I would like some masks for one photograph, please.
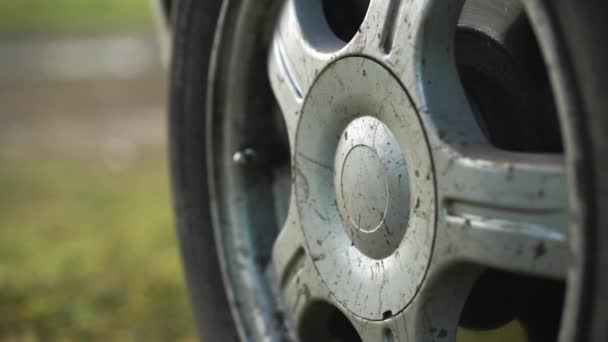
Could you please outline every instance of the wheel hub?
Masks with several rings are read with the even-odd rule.
[[[349,220],[347,224],[353,225],[357,232],[361,231],[367,233],[374,231],[380,227],[385,216],[388,197],[387,182],[383,163],[379,158],[375,150],[365,145],[357,145],[348,151],[342,166],[342,172],[340,172],[340,190],[338,195],[346,212],[342,215],[347,215]]]
[[[374,61],[360,57],[348,57],[332,63],[320,74],[306,97],[298,125],[294,159],[297,208],[309,252],[313,257],[316,269],[337,300],[346,308],[358,316],[377,321],[398,312],[409,304],[417,292],[425,276],[431,253],[435,227],[435,202],[434,179],[428,144],[416,111],[412,105],[405,90],[390,72]]]
[[[362,231],[366,233],[374,231],[379,228],[385,216],[388,196],[387,182],[383,163],[379,158],[375,150],[366,145],[357,145],[348,151],[343,163],[340,175],[340,191],[338,193],[339,199],[342,199],[343,205],[349,220],[348,224],[353,225],[358,231]],[[355,188],[359,185],[362,188]]]
[[[355,247],[369,257],[379,259],[390,255],[398,246],[405,232],[410,211],[402,208],[409,208],[410,196],[409,176],[407,171],[405,159],[397,141],[387,126],[378,119],[368,116],[354,119],[346,128],[339,142],[335,159],[335,180],[337,204],[342,224]]]

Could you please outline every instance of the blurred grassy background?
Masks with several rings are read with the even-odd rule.
[[[149,29],[151,18],[148,0],[54,0],[50,1],[30,0],[20,0],[16,1],[0,1],[0,32],[7,34],[35,34],[39,33],[56,34],[81,34],[85,33]]]
[[[159,67],[153,72],[138,73],[114,80],[115,74],[105,77],[70,79],[0,79],[0,100],[2,111],[0,118],[0,341],[108,340],[169,341],[196,340],[178,258],[170,210],[165,140],[165,72]],[[13,44],[24,37],[35,42],[29,44],[35,52],[37,43],[53,39],[94,39],[99,35],[120,37],[134,32],[154,35],[148,0],[20,0],[0,2],[0,45]],[[117,54],[118,59],[130,57]],[[9,68],[5,62],[0,67]]]
[[[65,338],[81,340],[85,339],[174,340],[193,334],[184,294],[168,209],[166,177],[164,159],[157,151],[150,151],[141,156],[135,167],[127,172],[115,173],[108,171],[101,160],[73,159],[50,151],[42,155],[30,154],[0,168],[0,215],[4,229],[0,237],[0,338],[36,336],[42,340]]]

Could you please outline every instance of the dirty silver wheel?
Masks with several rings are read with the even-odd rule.
[[[204,95],[178,88],[184,95],[174,112],[203,96],[207,101],[189,110],[206,110],[204,141],[196,131],[202,116],[175,125],[173,141],[181,129],[197,136],[195,144],[175,144],[178,220],[197,208],[186,200],[182,204],[179,189],[188,193],[187,168],[199,162],[208,178],[201,186],[208,192],[208,212],[216,244],[204,265],[216,264],[224,285],[208,285],[205,296],[223,293],[216,304],[228,307],[234,320],[226,325],[244,340],[363,341],[478,341],[504,335],[500,340],[551,341],[579,338],[584,253],[584,211],[578,162],[584,149],[575,113],[577,94],[565,65],[560,38],[551,7],[541,1],[491,0],[444,1],[358,0],[289,0],[283,1],[230,1],[223,4],[208,72],[208,86]],[[199,262],[186,251],[197,246],[186,237],[182,244],[189,278]],[[175,82],[199,69],[177,59],[174,65]],[[181,11],[186,18],[196,2],[183,1]],[[202,228],[183,218],[182,231]],[[229,333],[203,331],[203,335],[226,338]],[[189,280],[195,301],[197,297],[197,280]],[[192,162],[203,148],[206,160]],[[176,37],[176,46],[194,44]],[[211,316],[195,304],[199,316]],[[196,203],[205,206],[205,195]]]

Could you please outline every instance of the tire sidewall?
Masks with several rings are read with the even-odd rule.
[[[570,333],[565,336],[575,341],[608,341],[608,276],[605,272],[608,268],[608,213],[603,204],[608,202],[608,159],[608,46],[604,44],[608,33],[608,2],[600,0],[555,0],[547,1],[560,41],[564,62],[562,66],[573,84],[577,104],[576,113],[569,113],[573,119],[572,129],[577,130],[576,134],[580,139],[580,155],[577,159],[573,178],[579,191],[581,203],[581,217],[574,218],[581,223],[581,260],[573,260],[580,268],[576,277],[579,284],[575,300],[578,307]]]
[[[221,270],[213,232],[209,202],[209,189],[206,159],[206,120],[205,115],[208,73],[213,41],[222,3],[220,0],[180,0],[176,4],[169,96],[169,148],[173,197],[177,236],[186,280],[194,313],[195,322],[201,339],[205,341],[237,341],[238,337],[223,283]]]

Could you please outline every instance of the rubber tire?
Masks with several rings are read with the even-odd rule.
[[[203,341],[237,341],[238,337],[222,281],[208,205],[208,186],[205,156],[205,119],[207,76],[214,34],[220,11],[220,0],[179,0],[176,5],[170,85],[170,101],[169,130],[171,173],[178,238],[186,277],[198,330]],[[581,309],[575,341],[608,341],[608,262],[608,209],[600,205],[608,202],[608,176],[608,153],[608,44],[604,44],[608,30],[608,3],[604,0],[555,0],[548,3],[556,22],[567,64],[562,66],[573,81],[580,110],[576,114],[577,128],[582,135],[583,154],[577,165],[578,181],[583,191],[585,231],[584,244],[587,252],[584,265],[587,276],[582,281]]]
[[[202,341],[239,341],[222,280],[220,265],[214,239],[208,202],[208,181],[205,154],[205,118],[204,111],[209,62],[214,34],[220,10],[221,1],[199,0],[179,0],[176,4],[170,83],[169,96],[169,147],[173,197],[179,247],[194,314],[195,322]]]
[[[575,115],[583,146],[583,155],[577,164],[578,182],[583,192],[585,231],[583,242],[587,253],[584,263],[585,275],[582,284],[581,309],[577,323],[577,335],[573,337],[575,341],[608,341],[608,207],[608,137],[608,46],[606,37],[608,33],[608,3],[604,0],[554,0],[548,2],[556,22],[565,56],[570,63],[564,66],[574,84],[574,89],[578,89],[577,99],[579,110]]]

